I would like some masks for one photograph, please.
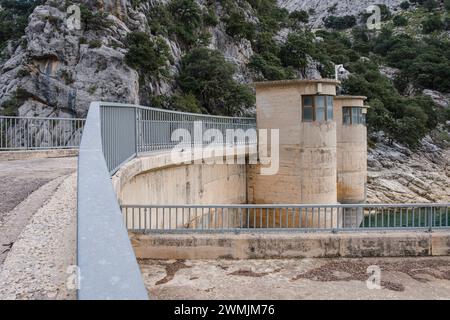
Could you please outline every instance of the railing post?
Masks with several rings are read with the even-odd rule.
[[[138,116],[138,110],[135,106],[134,108],[135,112],[135,151],[136,157],[138,154],[138,123],[139,125]]]
[[[428,223],[429,225],[428,232],[432,232],[432,228],[433,216],[433,211],[434,213],[433,207],[430,207],[430,211],[428,215]]]

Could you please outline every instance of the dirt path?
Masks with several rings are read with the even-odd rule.
[[[202,260],[174,261],[140,260],[140,265],[149,294],[152,299],[222,299],[226,300],[241,299],[450,299],[450,257],[431,257],[415,258],[374,258],[352,259],[304,259],[282,260]],[[381,286],[378,290],[375,286],[369,288],[366,282],[369,277],[366,269],[371,266],[378,266],[381,270]]]

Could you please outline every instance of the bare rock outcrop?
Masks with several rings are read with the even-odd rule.
[[[375,4],[385,4],[390,10],[395,11],[400,10],[399,5],[405,0],[380,0],[376,1],[370,0],[278,0],[279,6],[288,9],[289,11],[300,10],[304,10],[310,13],[310,24],[312,28],[318,28],[323,27],[323,19],[331,15],[336,16],[352,15],[356,17],[360,16],[360,14],[365,12],[368,7]]]
[[[368,176],[367,199],[369,203],[403,203],[450,202],[450,150],[441,148],[437,146],[428,137],[423,139],[421,148],[413,151],[407,148],[397,144],[390,146],[386,144],[380,143],[373,149],[369,151],[368,158]]]

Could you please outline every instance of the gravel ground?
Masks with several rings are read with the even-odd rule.
[[[45,204],[34,214],[29,222],[24,228],[12,247],[0,271],[0,299],[75,299],[75,290],[67,289],[66,283],[69,276],[67,272],[70,265],[75,265],[76,241],[76,174],[72,174],[64,179],[55,192]]]
[[[4,215],[13,209],[30,195],[34,191],[48,182],[58,177],[72,173],[76,170],[77,160],[76,156],[67,158],[59,158],[39,159],[8,161],[0,161],[0,224],[4,219]]]
[[[286,260],[206,260],[173,261],[139,260],[140,265],[149,294],[152,299],[311,299],[450,299],[450,257],[426,257],[422,258],[374,258],[352,259],[308,259]],[[370,266],[379,266],[381,270],[381,289],[369,289],[365,281],[370,277],[366,269]]]
[[[0,269],[4,260],[9,253],[12,246],[33,215],[51,196],[59,185],[68,174],[72,173],[76,170],[77,158],[74,157],[64,158],[34,159],[10,161],[0,161]]]

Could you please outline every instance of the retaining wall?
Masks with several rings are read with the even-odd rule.
[[[438,256],[450,254],[450,233],[436,231],[431,233],[414,231],[408,232],[391,232],[390,233],[368,232],[330,234],[316,233],[244,233],[236,234],[232,233],[212,234],[155,234],[129,233],[137,258],[164,259],[274,259],[307,258],[356,257],[386,257],[409,256]]]

